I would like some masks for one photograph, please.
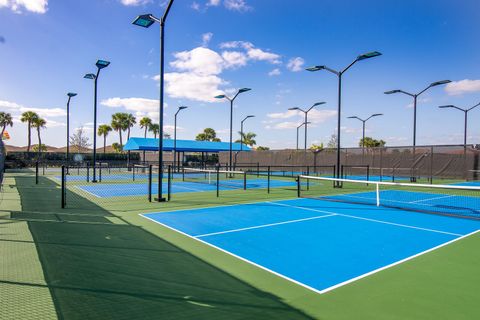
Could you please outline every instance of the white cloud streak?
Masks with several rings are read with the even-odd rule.
[[[446,85],[445,90],[449,95],[463,95],[461,94],[480,92],[480,80],[476,80],[464,79],[465,80],[455,81],[451,82]]]
[[[287,62],[287,67],[290,71],[294,72],[298,72],[303,70],[303,67],[305,63],[305,61],[303,58],[299,57],[295,57],[295,58],[290,59],[288,63]]]
[[[42,14],[46,13],[48,5],[48,0],[0,0],[0,8],[5,7],[10,9],[16,13],[22,13],[22,10],[24,10],[35,13]]]

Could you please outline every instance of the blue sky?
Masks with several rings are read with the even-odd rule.
[[[468,107],[480,102],[480,44],[479,40],[480,18],[477,0],[448,1],[364,1],[184,0],[177,0],[173,5],[166,28],[166,131],[171,133],[175,109],[181,105],[190,106],[180,114],[178,138],[191,139],[205,127],[215,128],[223,140],[228,141],[229,113],[228,103],[211,98],[221,92],[231,93],[240,87],[251,87],[252,91],[238,97],[234,113],[234,130],[239,131],[242,117],[251,114],[257,116],[245,123],[245,130],[257,133],[257,144],[277,149],[295,146],[296,126],[302,123],[302,115],[286,110],[291,107],[307,108],[316,102],[326,101],[310,115],[309,143],[327,142],[336,129],[337,83],[335,76],[327,72],[308,73],[304,68],[321,63],[335,69],[342,69],[359,54],[374,50],[382,52],[383,56],[358,63],[344,75],[342,126],[342,146],[355,146],[361,135],[361,122],[345,118],[354,115],[364,118],[373,113],[385,113],[384,117],[372,119],[367,125],[367,135],[386,140],[388,145],[411,145],[413,111],[410,97],[402,95],[383,95],[384,91],[394,88],[416,93],[435,80],[449,79],[454,82],[446,86],[433,88],[419,98],[418,117],[418,144],[448,144],[463,143],[463,114],[455,110],[439,110],[436,106],[448,104]],[[135,27],[130,23],[136,15],[150,12],[160,16],[164,9],[164,0],[0,0],[0,110],[12,113],[15,119],[14,127],[8,130],[12,138],[8,143],[15,145],[26,145],[26,126],[16,119],[22,111],[34,109],[47,119],[48,127],[43,133],[45,144],[57,146],[65,145],[65,116],[66,92],[78,92],[71,105],[72,128],[84,127],[92,135],[93,107],[93,82],[83,79],[83,74],[95,71],[95,61],[100,58],[112,61],[99,78],[99,123],[109,123],[113,112],[132,112],[139,119],[146,114],[158,120],[159,25],[147,29]],[[470,115],[469,143],[480,143],[480,107]],[[111,133],[107,143],[118,142],[118,134]],[[143,135],[138,125],[131,133],[135,136]]]

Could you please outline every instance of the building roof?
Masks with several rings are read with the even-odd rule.
[[[184,140],[177,140],[177,151],[184,152],[210,152],[215,153],[229,151],[230,142],[214,142],[206,141]],[[158,149],[159,139],[149,138],[139,138],[133,137],[128,140],[123,149],[126,151],[157,151]],[[174,143],[174,139],[163,139],[163,151],[173,151]],[[232,151],[250,151],[251,149],[244,145],[242,149],[240,143],[232,143]]]

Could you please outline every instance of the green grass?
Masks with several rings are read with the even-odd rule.
[[[0,255],[9,252],[9,257],[16,262],[7,266],[13,269],[8,277],[3,272],[0,281],[0,297],[10,296],[6,301],[2,298],[2,307],[7,305],[14,318],[28,319],[51,318],[52,314],[65,319],[99,318],[104,319],[322,319],[475,319],[480,312],[477,298],[480,280],[480,235],[478,234],[322,295],[314,293],[212,248],[140,217],[139,213],[164,211],[290,198],[296,197],[295,189],[273,189],[269,196],[265,190],[226,191],[217,199],[214,192],[182,194],[174,194],[170,203],[148,203],[145,196],[113,201],[92,199],[68,192],[69,207],[60,210],[60,191],[56,181],[42,176],[38,186],[34,185],[34,178],[27,174],[8,174],[0,214]],[[14,255],[25,246],[30,248],[20,260]],[[24,299],[22,292],[27,289],[38,291]]]

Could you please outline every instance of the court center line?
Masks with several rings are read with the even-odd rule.
[[[194,236],[195,238],[199,238],[211,236],[216,235],[231,233],[239,232],[249,230],[263,228],[281,225],[294,223],[325,218],[333,216],[336,216],[336,214],[329,214],[325,215],[299,219],[286,221],[274,223],[255,226],[242,228],[223,231],[205,234]]]
[[[275,202],[267,202],[269,203],[281,206],[296,208],[304,210],[312,211],[330,214],[334,214],[338,216],[362,220],[373,222],[390,225],[406,228],[414,229],[424,231],[437,233],[449,235],[459,237],[464,235],[458,234],[449,232],[426,228],[419,227],[408,225],[390,222],[385,221],[381,220],[366,218],[343,214],[327,211],[309,208],[298,206],[294,206],[286,204]]]

